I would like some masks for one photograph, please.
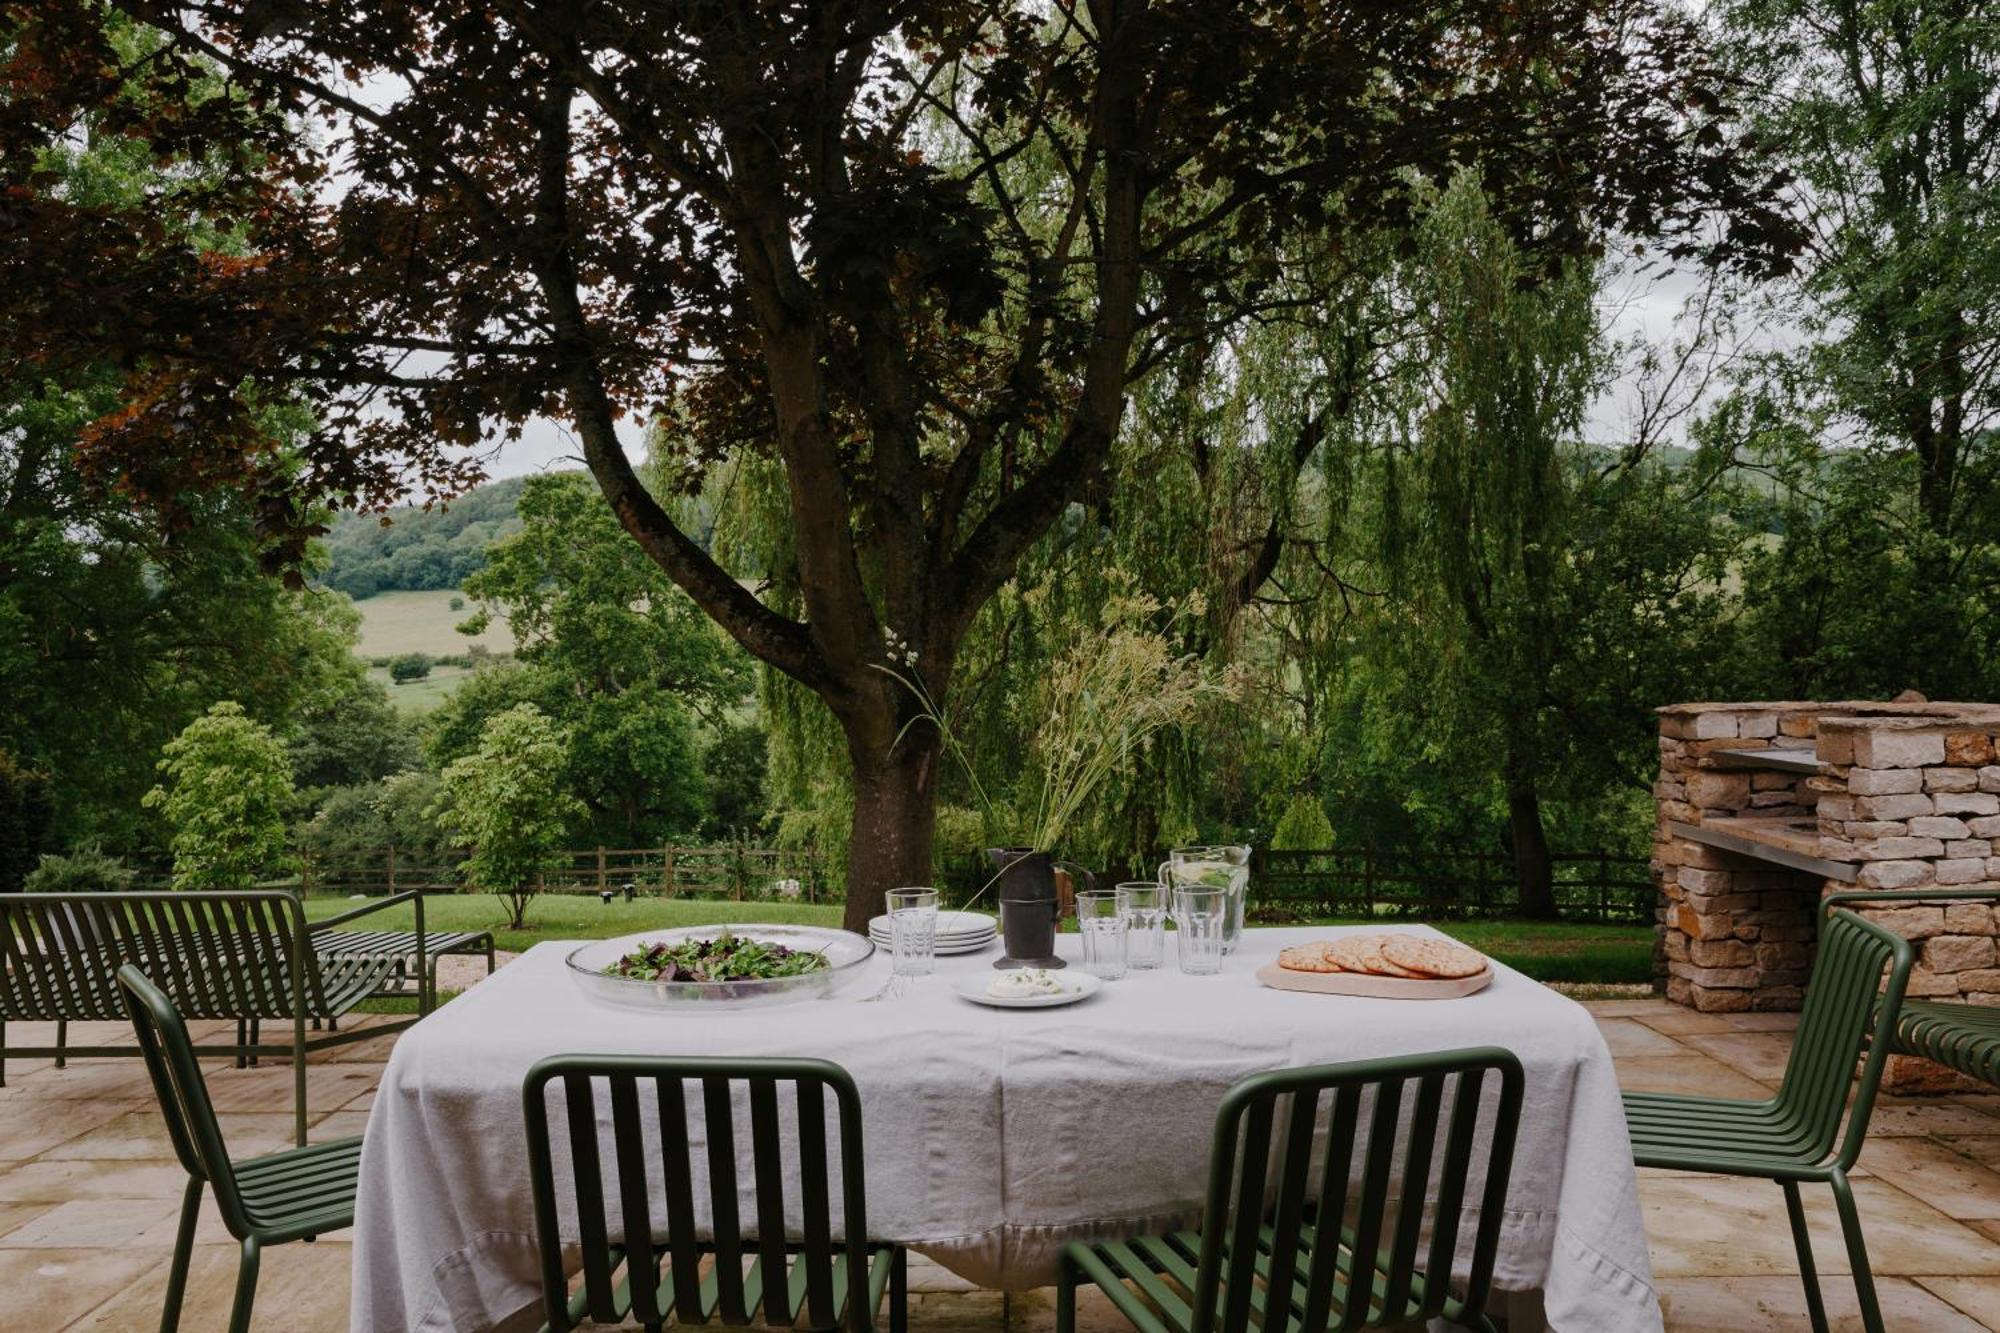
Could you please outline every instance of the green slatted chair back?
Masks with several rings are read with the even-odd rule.
[[[864,1162],[859,1096],[850,1076],[840,1066],[820,1060],[564,1056],[542,1060],[530,1070],[523,1090],[548,1327],[560,1333],[586,1314],[597,1322],[617,1323],[627,1312],[649,1330],[675,1322],[749,1325],[761,1304],[766,1325],[792,1327],[803,1313],[813,1328],[847,1327],[861,1333],[874,1327],[863,1178]],[[583,1290],[571,1300],[564,1271],[552,1140],[565,1142],[583,1265]],[[786,1147],[780,1107],[794,1107],[798,1235],[787,1236]],[[737,1091],[746,1093],[752,1193],[750,1229],[741,1215]],[[836,1112],[842,1242],[833,1240],[828,1108]],[[603,1160],[600,1121],[608,1114],[613,1160]],[[706,1202],[712,1240],[698,1229],[698,1195]],[[699,1269],[704,1254],[715,1260],[706,1284]],[[698,1119],[705,1144],[697,1154],[692,1131]],[[654,1161],[664,1189],[654,1196]]]
[[[167,994],[136,967],[128,964],[118,969],[116,977],[178,1159],[192,1177],[210,1183],[225,1223],[231,1234],[241,1240],[249,1230],[235,1176],[192,1044],[182,1017]]]
[[[292,1016],[294,987],[304,988],[308,1015],[325,1014],[327,1006],[309,944],[303,909],[294,895],[282,891],[0,895],[0,1019],[123,1021],[127,1015],[117,980],[118,968],[129,963],[142,969],[167,994],[180,1014],[190,1019]]]
[[[1523,1071],[1512,1053],[1498,1047],[1280,1071],[1249,1077],[1226,1094],[1215,1130],[1190,1333],[1248,1333],[1257,1292],[1289,1293],[1297,1328],[1314,1331],[1354,1329],[1440,1316],[1446,1307],[1468,1187],[1476,1164],[1484,1166],[1462,1311],[1480,1312],[1489,1295],[1523,1092]],[[1498,1093],[1486,1107],[1487,1088],[1496,1084]]]
[[[1819,929],[1818,946],[1796,1035],[1776,1101],[1796,1140],[1791,1146],[1813,1160],[1830,1156],[1839,1142],[1838,1164],[1844,1169],[1852,1166],[1861,1148],[1913,960],[1909,941],[1849,911],[1838,909],[1827,914]],[[1867,1059],[1849,1111],[1848,1088],[1865,1050]],[[1843,1111],[1847,1111],[1847,1132],[1841,1136]]]

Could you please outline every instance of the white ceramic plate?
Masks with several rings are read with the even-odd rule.
[[[937,941],[934,945],[934,954],[941,957],[965,955],[980,952],[992,946],[997,940],[997,935],[966,941]],[[877,937],[872,940],[881,951],[887,954],[893,951],[892,941],[884,937]]]
[[[950,910],[939,912],[936,926],[936,937],[941,942],[950,939],[977,937],[989,937],[997,932],[996,919],[991,915],[970,911]],[[891,927],[887,914],[872,917],[869,924],[869,935],[885,941],[889,938]]]
[[[1096,993],[1104,984],[1101,979],[1079,970],[1066,970],[1056,974],[1065,988],[1062,993],[1011,997],[997,997],[987,993],[986,988],[996,974],[989,972],[982,972],[962,978],[955,986],[956,995],[971,1002],[995,1008],[1038,1008],[1055,1007],[1079,1002]]]

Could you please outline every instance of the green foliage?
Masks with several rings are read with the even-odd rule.
[[[267,728],[249,718],[239,703],[219,701],[164,747],[158,769],[164,781],[145,795],[144,804],[160,811],[170,831],[176,889],[239,889],[286,865],[286,821],[295,797],[286,750]]]
[[[390,590],[436,590],[456,588],[485,565],[488,546],[520,530],[515,508],[526,479],[512,478],[479,485],[444,506],[395,508],[383,514],[348,513],[335,522],[325,539],[326,563],[318,577],[323,584],[359,599]]]
[[[493,547],[486,568],[466,582],[467,594],[506,612],[517,642],[516,665],[482,669],[433,716],[428,749],[440,766],[468,752],[486,719],[521,702],[531,703],[559,725],[569,738],[564,783],[590,810],[585,839],[626,846],[654,844],[708,827],[723,830],[757,825],[763,763],[759,744],[737,716],[750,686],[747,665],[739,653],[625,534],[583,477],[559,475],[531,478],[519,493],[520,532]]]
[[[361,676],[348,683],[346,689],[310,699],[295,716],[287,743],[295,785],[310,804],[323,790],[372,782],[417,766],[420,754],[414,729],[392,705],[385,689],[378,683]]]
[[[10,752],[0,748],[0,892],[17,892],[37,862],[53,815],[48,775],[25,766]]]
[[[1859,7],[1822,0],[1732,0],[1715,7],[1731,59],[1757,98],[1752,120],[1793,174],[1815,221],[1816,242],[1791,280],[1736,299],[1790,333],[1778,348],[1747,359],[1734,396],[1703,425],[1713,449],[1769,472],[1776,492],[1755,517],[1785,537],[1745,563],[1742,586],[1747,623],[1740,668],[1748,690],[1833,697],[1890,694],[1915,686],[1933,698],[1993,698],[2000,682],[2000,444],[1994,436],[2000,365],[1992,353],[2000,294],[2000,135],[1993,132],[2000,75],[2000,33],[1988,6],[1922,4],[1901,0]]]
[[[432,670],[433,660],[428,654],[421,652],[411,652],[394,657],[390,660],[388,668],[392,680],[398,685],[427,678]]]
[[[90,469],[82,443],[90,424],[127,406],[116,359],[52,366],[33,356],[8,360],[0,386],[0,679],[6,682],[0,741],[25,766],[49,774],[50,842],[68,846],[98,838],[125,849],[148,845],[158,834],[140,812],[160,748],[220,696],[237,698],[252,715],[280,727],[299,707],[345,687],[360,674],[350,657],[355,618],[341,599],[289,590],[266,572],[255,497],[202,483],[178,492],[179,523],[165,532],[116,484],[124,478]],[[104,130],[99,120],[122,112],[96,104],[36,159],[69,208],[141,208],[160,222],[163,242],[185,254],[228,251],[234,243],[195,200],[223,167],[207,159],[159,159],[146,140]],[[240,438],[254,441],[264,469],[282,471],[303,423],[298,411],[268,397]],[[120,53],[135,66],[152,46],[121,20]],[[208,77],[181,89],[208,98],[220,85]],[[26,324],[38,318],[16,308],[7,322]]]
[[[563,864],[562,851],[585,812],[582,803],[563,789],[562,774],[567,759],[568,737],[534,705],[522,703],[490,718],[481,729],[477,750],[452,762],[442,773],[442,791],[429,813],[459,844],[472,849],[459,867],[469,887],[493,893],[508,904],[514,929],[521,928],[528,902],[539,892],[542,874]]]
[[[1289,802],[1273,830],[1269,846],[1276,850],[1321,850],[1336,846],[1334,829],[1319,798],[1315,795],[1299,793]]]
[[[312,818],[294,828],[293,843],[317,871],[378,871],[384,868],[387,847],[395,847],[399,865],[441,869],[457,861],[453,847],[431,813],[441,794],[441,780],[434,772],[406,771],[372,782],[334,788],[324,793]]]
[[[88,844],[67,854],[45,853],[21,886],[30,893],[51,893],[123,892],[131,889],[136,881],[136,872],[121,859],[106,853],[96,844]]]

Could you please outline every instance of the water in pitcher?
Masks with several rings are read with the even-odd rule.
[[[1174,849],[1163,868],[1162,880],[1175,886],[1222,889],[1226,894],[1228,905],[1223,924],[1223,953],[1233,953],[1240,942],[1243,929],[1250,870],[1250,848],[1246,846],[1201,846]]]

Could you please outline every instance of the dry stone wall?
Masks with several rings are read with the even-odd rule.
[[[1988,704],[1766,703],[1676,705],[1661,710],[1654,872],[1660,891],[1657,969],[1667,998],[1705,1012],[1797,1009],[1812,963],[1818,904],[1825,894],[1847,888],[1918,889],[1930,886],[1991,889],[2000,902],[2000,709]],[[1868,916],[1911,940],[1918,950],[1910,995],[2000,1006],[2000,911],[1991,903],[1916,903],[1864,908]],[[1948,1081],[1934,1065],[1898,1060],[1891,1083],[1905,1089]]]

